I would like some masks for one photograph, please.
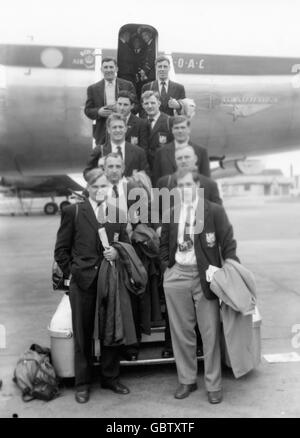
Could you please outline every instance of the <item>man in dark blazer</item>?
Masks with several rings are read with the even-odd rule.
[[[122,157],[125,163],[125,167],[124,176],[131,176],[134,170],[140,171],[143,170],[149,174],[149,167],[146,156],[146,152],[140,147],[129,143],[125,141],[125,137],[127,128],[125,119],[120,114],[114,113],[108,117],[107,124],[107,131],[109,136],[109,140],[105,144],[96,146],[92,151],[89,158],[85,169],[84,170],[84,176],[91,169],[98,167],[99,159],[113,152],[119,153]]]
[[[195,324],[198,323],[203,343],[204,361],[204,378],[209,402],[214,404],[222,401],[221,357],[220,344],[220,321],[219,302],[217,298],[211,291],[209,286],[214,270],[221,266],[220,250],[224,260],[230,258],[240,262],[236,255],[236,242],[233,236],[233,229],[222,206],[201,198],[199,174],[188,170],[182,170],[177,177],[177,185],[181,193],[181,202],[179,206],[172,207],[169,220],[163,221],[161,238],[160,251],[162,265],[165,270],[163,283],[169,317],[173,347],[177,370],[179,385],[175,393],[175,398],[182,399],[186,397],[193,391],[197,389],[197,368]]]
[[[189,144],[193,147],[198,158],[197,163],[198,170],[200,174],[210,177],[210,167],[209,160],[206,148],[202,147],[190,142],[190,121],[187,117],[180,115],[182,116],[175,116],[172,120],[172,133],[174,137],[174,141],[171,142],[158,149],[155,154],[153,169],[153,184],[155,185],[162,176],[171,174],[176,171],[175,150]]]
[[[117,252],[113,247],[103,248],[98,232],[100,225],[97,219],[101,214],[102,208],[102,217],[104,217],[106,199],[109,182],[101,169],[95,169],[89,173],[87,189],[90,197],[82,203],[71,205],[63,210],[60,226],[57,235],[55,250],[55,259],[67,279],[71,276],[70,287],[70,300],[72,311],[72,319],[75,350],[75,398],[78,403],[86,403],[89,399],[89,391],[92,375],[92,351],[91,351],[95,317],[97,290],[97,282],[100,265],[104,257],[109,261],[113,261],[117,256]],[[119,347],[110,347],[101,346],[102,386],[120,394],[126,394],[130,391],[119,382]],[[126,224],[106,222],[102,225],[105,229],[109,243],[113,242],[117,235],[119,241],[130,243],[126,230]]]
[[[154,159],[155,153],[157,149],[171,141],[173,138],[171,131],[170,118],[167,114],[160,112],[159,108],[160,106],[160,102],[158,93],[148,90],[143,93],[141,99],[142,105],[145,111],[146,117],[147,122],[148,120],[148,150],[147,152],[148,160],[151,172],[154,173],[153,169]]]
[[[136,95],[134,87],[132,83],[126,80],[117,78],[116,76],[118,69],[116,61],[114,58],[103,58],[101,68],[104,78],[98,82],[88,87],[87,92],[87,98],[84,111],[87,117],[97,122],[93,133],[97,145],[103,143],[105,140],[105,125],[107,117],[115,110],[115,106],[118,94],[122,90],[126,90],[133,94],[136,100]]]
[[[128,142],[134,145],[137,145],[141,147],[147,152],[148,140],[148,125],[146,120],[136,116],[131,112],[134,108],[135,103],[134,96],[127,91],[120,91],[119,95],[118,95],[116,107],[117,113],[121,114],[126,120],[127,128],[125,139]]]
[[[159,189],[166,188],[170,190],[174,189],[177,185],[177,172],[183,169],[193,169],[197,171],[197,156],[192,146],[188,145],[175,150],[175,159],[177,171],[170,175],[166,175],[158,179],[157,186]],[[216,203],[222,206],[222,200],[220,196],[217,183],[213,180],[203,175],[199,174],[200,187],[204,189],[204,198]],[[162,357],[167,358],[172,357],[173,355],[170,330],[168,320],[168,315],[166,312],[165,342],[164,348],[162,352]],[[198,350],[197,355],[202,356],[200,337],[198,329],[196,329],[197,335]],[[163,211],[162,199],[159,199],[159,218],[162,219]],[[157,227],[156,232],[160,235],[161,231],[161,227]]]
[[[160,111],[165,113],[171,116],[175,116],[175,110],[181,111],[181,105],[179,100],[186,98],[184,86],[178,83],[169,80],[170,60],[165,56],[161,56],[156,59],[155,65],[156,65],[157,80],[151,82],[144,85],[142,89],[142,94],[144,91],[151,90],[156,92],[159,94],[161,103],[160,107]]]

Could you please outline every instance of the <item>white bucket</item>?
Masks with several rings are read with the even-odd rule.
[[[54,368],[58,377],[64,378],[75,377],[74,362],[74,342],[72,326],[72,315],[70,303],[68,295],[65,294],[59,304],[55,313],[52,318],[48,328],[50,336],[51,356]]]

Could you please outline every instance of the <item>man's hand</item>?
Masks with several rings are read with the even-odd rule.
[[[99,116],[107,118],[111,113],[112,115],[112,109],[110,109],[104,106],[105,107],[101,107],[98,111],[98,114]]]
[[[113,261],[117,259],[118,257],[118,253],[116,249],[110,246],[110,247],[104,250],[103,254],[106,260],[109,261]]]
[[[168,102],[168,104],[169,108],[174,109],[179,109],[181,106],[176,99],[170,98]]]
[[[160,225],[156,230],[156,232],[159,238],[161,237],[161,234],[162,228]]]
[[[148,78],[144,70],[142,69],[140,69],[140,76],[142,81],[144,81],[148,79]]]
[[[207,282],[211,282],[213,279],[214,273],[221,268],[211,265],[209,265],[209,267],[206,271],[206,278]]]

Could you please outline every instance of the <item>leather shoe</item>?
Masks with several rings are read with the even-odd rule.
[[[222,400],[222,390],[217,391],[209,392],[208,393],[208,401],[212,404],[217,404],[221,402]]]
[[[161,357],[165,359],[174,357],[174,355],[173,350],[168,349],[164,349],[161,354]]]
[[[190,393],[196,390],[197,388],[197,383],[193,383],[195,384],[180,384],[177,389],[174,397],[177,399],[182,399],[188,397]]]
[[[87,390],[80,390],[75,392],[75,400],[79,403],[85,403],[89,401],[89,391]]]
[[[109,389],[118,394],[126,394],[130,393],[130,391],[126,386],[121,383],[117,381],[118,382],[107,383],[101,384],[102,388],[107,389]]]

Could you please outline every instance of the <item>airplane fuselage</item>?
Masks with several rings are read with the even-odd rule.
[[[0,175],[19,173],[24,175],[63,174],[82,170],[92,147],[92,123],[83,112],[87,86],[101,79],[95,67],[94,49],[38,46],[11,46],[0,46]],[[277,60],[276,68],[272,69],[272,59],[265,61],[265,74],[255,70],[255,62],[250,63],[248,69],[243,61],[244,71],[237,64],[237,57],[214,57],[210,55],[172,54],[176,82],[184,84],[187,96],[195,100],[197,107],[196,115],[192,120],[192,140],[207,148],[210,157],[241,157],[297,149],[300,143],[300,88],[296,75],[300,60],[294,59]],[[102,49],[102,56],[116,51]]]

